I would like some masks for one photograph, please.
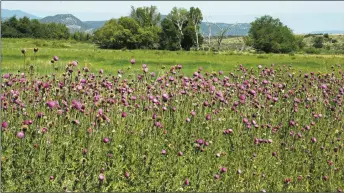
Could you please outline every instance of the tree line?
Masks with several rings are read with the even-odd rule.
[[[62,39],[73,39],[79,41],[92,41],[101,48],[112,49],[144,49],[179,50],[188,50],[192,49],[199,50],[201,46],[204,42],[204,38],[201,34],[200,25],[203,20],[203,16],[201,10],[196,7],[192,7],[188,10],[184,8],[180,8],[174,7],[163,19],[156,6],[134,8],[132,5],[130,15],[107,21],[104,26],[98,29],[92,34],[81,32],[70,33],[64,24],[50,23],[41,23],[36,19],[31,20],[26,17],[19,19],[14,17],[2,22],[2,37],[25,38]],[[243,38],[244,45],[252,47],[259,52],[272,53],[287,53],[294,52],[301,49],[305,46],[302,36],[295,36],[290,28],[282,23],[278,18],[272,18],[271,16],[265,15],[252,22],[247,36]],[[218,26],[220,30],[219,34],[215,34],[216,44],[215,50],[221,50],[222,41],[227,33],[234,25],[228,25],[228,27],[222,27]],[[317,38],[314,44],[315,49],[321,47],[323,39]],[[207,42],[210,45],[210,33]]]
[[[70,33],[68,28],[64,24],[54,23],[41,23],[39,20],[35,19],[30,20],[28,17],[25,17],[18,19],[14,16],[1,22],[1,36],[4,38],[28,38],[51,39],[66,39],[64,40],[73,39],[79,41],[86,41],[91,40],[91,34],[86,33],[84,32],[80,32]]]
[[[127,17],[122,17],[118,19],[112,19],[94,33],[94,40],[101,48],[113,48],[118,49],[122,48],[133,49],[153,49],[176,50],[190,50],[191,47],[199,48],[203,41],[203,39],[200,33],[200,25],[203,18],[201,11],[199,8],[192,7],[188,10],[184,8],[178,8],[174,7],[170,13],[162,20],[161,15],[158,11],[156,6],[151,6],[149,7],[140,7],[138,8],[132,7],[130,15]]]

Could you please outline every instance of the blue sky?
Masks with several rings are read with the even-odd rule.
[[[255,18],[266,14],[280,18],[280,20],[294,30],[295,33],[305,33],[313,31],[328,30],[344,30],[344,1],[247,1],[243,2],[237,1],[29,1],[2,1],[2,8],[13,10],[21,10],[37,16],[43,17],[63,13],[69,13],[74,15],[83,21],[90,20],[107,20],[111,18],[116,18],[129,14],[131,5],[137,7],[154,5],[158,7],[159,11],[163,14],[168,14],[173,6],[188,8],[192,6],[199,7],[202,11],[204,16],[208,21],[233,23],[238,22],[252,22]]]

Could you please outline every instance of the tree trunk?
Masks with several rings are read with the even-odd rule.
[[[180,33],[179,42],[180,50],[182,50],[182,46],[181,43],[183,35],[182,26],[182,24],[178,23],[176,23],[178,27]]]
[[[209,28],[208,32],[209,30],[208,41],[208,47],[209,45],[208,51],[210,51],[211,47],[211,27],[209,24]]]
[[[194,27],[195,27],[196,41],[197,52],[199,49],[199,44],[198,35],[197,26],[196,23]]]

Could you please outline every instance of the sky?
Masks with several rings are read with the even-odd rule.
[[[83,21],[89,21],[106,20],[128,15],[132,6],[136,7],[156,5],[161,14],[168,14],[174,6],[187,8],[188,9],[193,6],[201,9],[205,21],[231,23],[242,23],[251,22],[256,18],[267,14],[280,19],[282,23],[289,26],[296,33],[306,33],[314,31],[329,30],[344,30],[344,1],[240,1],[149,1],[2,1],[1,7],[4,9],[19,10],[41,17],[68,13],[74,15]]]

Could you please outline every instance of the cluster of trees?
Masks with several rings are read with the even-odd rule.
[[[134,49],[155,49],[178,50],[184,49],[189,51],[191,47],[199,48],[203,41],[203,39],[200,33],[200,24],[203,18],[200,9],[198,8],[191,7],[189,11],[183,8],[178,8],[174,7],[170,13],[161,22],[161,16],[156,6],[151,6],[149,7],[140,7],[138,8],[132,7],[130,15],[127,17],[122,17],[118,19],[112,19],[94,33],[94,40],[101,48],[112,48],[119,49],[123,48]]]
[[[117,49],[127,48],[128,49],[152,49],[175,50],[189,50],[192,48],[199,50],[203,42],[203,38],[200,32],[200,25],[203,19],[202,13],[199,8],[192,7],[188,10],[184,8],[180,8],[174,7],[168,15],[163,19],[156,6],[132,8],[129,16],[110,20],[102,27],[95,31],[93,35],[83,32],[76,32],[71,34],[68,29],[64,24],[50,23],[41,23],[36,19],[31,20],[26,17],[19,19],[13,17],[3,22],[1,30],[2,37],[25,38],[62,39],[73,39],[79,41],[93,41],[102,48]],[[277,18],[265,15],[252,22],[247,37],[244,37],[244,45],[254,47],[258,52],[273,53],[289,53],[304,48],[305,44],[302,36],[295,36],[290,28],[285,25]],[[313,48],[322,48],[325,39],[335,43],[326,33],[323,37],[315,37],[313,44]],[[220,33],[215,37],[217,41],[217,50],[220,50],[221,44],[226,32],[232,27],[228,25],[228,27],[222,28],[219,25]],[[210,35],[207,40],[210,46]]]
[[[1,23],[1,31],[2,37],[9,38],[33,38],[56,39],[67,39],[71,36],[68,29],[65,25],[61,24],[53,23],[41,23],[37,20],[36,19],[30,20],[29,18],[25,17],[18,19],[16,17],[12,17],[7,20]]]
[[[78,41],[84,41],[91,40],[91,35],[87,33],[81,32],[77,32],[73,34],[70,33],[68,28],[64,24],[54,23],[41,23],[39,20],[35,19],[30,20],[28,17],[25,17],[18,19],[15,16],[1,22],[1,33],[2,37],[7,38],[30,38],[53,39],[74,39]]]

